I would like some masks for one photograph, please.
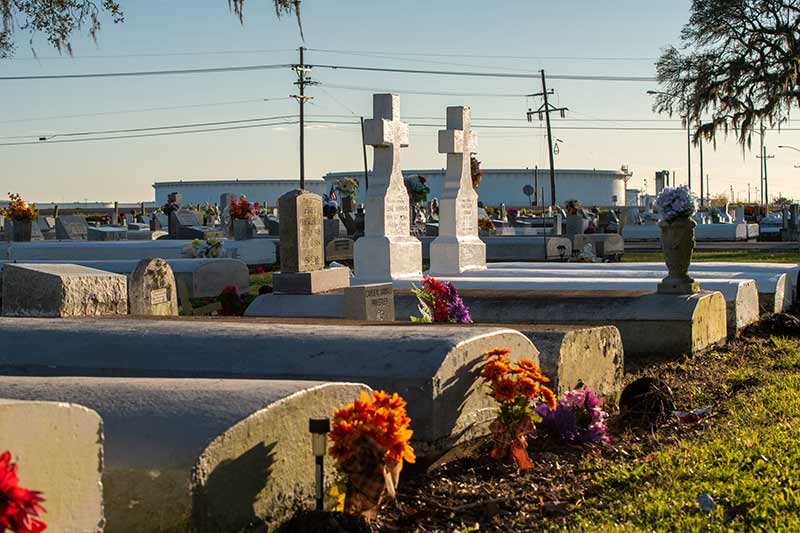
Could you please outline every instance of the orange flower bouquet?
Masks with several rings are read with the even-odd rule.
[[[38,213],[34,205],[31,205],[24,201],[19,194],[12,193],[8,193],[9,201],[8,207],[3,210],[3,215],[14,221],[33,221],[37,219]]]
[[[335,412],[330,438],[332,443],[330,453],[335,459],[337,468],[345,474],[347,482],[345,487],[335,486],[332,490],[334,495],[343,495],[338,510],[370,519],[377,517],[377,510],[384,493],[393,499],[404,460],[410,463],[415,463],[415,456],[409,442],[413,432],[409,429],[410,421],[405,408],[406,402],[397,394],[390,395],[382,391],[374,391],[371,396],[362,391],[360,398]]]
[[[527,452],[527,436],[534,431],[534,423],[542,420],[533,410],[540,401],[546,403],[551,410],[556,407],[556,398],[554,393],[542,384],[550,381],[541,372],[536,363],[529,359],[523,359],[513,363],[508,359],[509,349],[496,348],[485,353],[486,360],[481,369],[481,376],[490,388],[489,395],[500,404],[497,417],[490,426],[494,442],[491,456],[496,459],[504,459],[509,453],[520,469],[531,469],[533,465]]]

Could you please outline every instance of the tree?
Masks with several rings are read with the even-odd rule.
[[[680,113],[685,123],[694,124],[694,143],[703,137],[714,142],[717,131],[734,132],[743,149],[751,147],[753,132],[763,124],[775,128],[788,118],[790,110],[800,104],[800,88],[798,77],[800,70],[800,0],[693,0],[689,21],[681,32],[682,49],[670,46],[665,49],[656,64],[658,80],[664,94],[657,95],[653,110],[660,113]]]
[[[88,35],[96,41],[101,25],[101,16],[108,15],[114,23],[124,22],[124,15],[119,2],[114,0],[0,0],[0,16],[2,23],[0,30],[0,59],[12,56],[15,49],[13,38],[15,31],[28,31],[31,45],[34,34],[41,33],[45,34],[49,43],[60,53],[66,52],[72,55],[71,39],[74,34],[86,29]],[[287,14],[294,14],[297,18],[301,33],[299,5],[301,0],[272,0],[278,17]],[[229,7],[243,24],[245,0],[228,0]]]

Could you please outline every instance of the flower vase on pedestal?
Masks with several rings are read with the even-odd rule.
[[[668,269],[668,276],[662,280],[658,287],[658,292],[664,294],[691,294],[699,291],[699,284],[692,278],[688,274],[695,245],[695,232],[696,222],[687,216],[679,216],[668,222],[663,220],[659,224],[661,231],[661,242],[666,264]]]
[[[32,229],[33,221],[29,220],[16,221],[12,221],[13,225],[12,230],[12,240],[15,242],[30,242],[32,239]]]

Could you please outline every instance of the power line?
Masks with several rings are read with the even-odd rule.
[[[291,68],[290,64],[274,64],[272,65],[256,65],[232,67],[203,68],[197,69],[173,70],[143,71],[100,73],[77,74],[55,75],[17,76],[12,76],[0,77],[0,81],[29,80],[75,79],[119,77],[151,76],[197,74],[266,70],[284,68]]]
[[[66,115],[62,115],[5,120],[0,120],[0,123],[13,123],[63,119],[96,116],[102,116],[118,114],[127,114],[144,112],[174,110],[183,109],[220,106],[262,102],[280,101],[289,100],[291,97],[279,97],[275,98],[257,98],[227,101],[198,104],[191,104],[172,106],[165,106],[127,110],[97,112]]]
[[[425,74],[476,77],[514,78],[525,79],[540,79],[540,74],[507,73],[487,72],[451,71],[431,70],[405,69],[371,67],[336,65],[323,65],[316,64],[307,66],[314,68],[324,68],[336,70],[348,70],[382,72],[391,72],[411,74]],[[548,75],[551,79],[566,80],[593,81],[617,81],[646,82],[650,83],[659,81],[654,77],[623,76],[581,75],[562,75]]]
[[[73,132],[47,135],[46,138],[65,137],[77,137],[91,135],[107,135],[123,133],[132,133],[137,132],[187,128],[249,123],[290,118],[295,118],[297,115],[281,115],[283,116],[264,117],[248,119],[210,122],[161,126],[123,129],[77,132]],[[6,136],[1,138],[29,138],[37,135],[19,135],[17,136]]]
[[[205,51],[183,52],[140,53],[105,55],[71,56],[67,55],[51,56],[19,57],[5,58],[5,60],[16,61],[66,60],[103,59],[131,58],[142,57],[162,57],[185,56],[220,55],[252,54],[263,53],[271,53],[292,52],[296,49],[253,49],[249,50]]]
[[[41,142],[30,142],[0,143],[0,147],[5,146],[38,145],[40,146],[61,143],[85,142],[94,141],[154,137],[220,131],[225,131],[255,128],[297,124],[299,121],[290,121],[286,122],[282,122],[266,124],[253,124],[249,125],[202,129],[183,131],[154,133],[92,138],[69,139]]]
[[[526,95],[522,93],[513,94],[503,93],[488,93],[466,92],[439,92],[395,89],[384,89],[360,86],[333,84],[325,82],[325,86],[328,88],[347,90],[383,93],[442,96],[462,96],[485,97],[512,98],[521,98]]]
[[[409,56],[457,57],[476,58],[505,59],[540,60],[575,60],[598,61],[654,61],[658,59],[654,57],[626,57],[558,56],[522,56],[500,55],[486,55],[466,53],[444,53],[422,52],[373,51],[372,53],[384,55]],[[366,51],[338,50],[307,48],[310,51],[346,54],[357,54],[370,53]]]

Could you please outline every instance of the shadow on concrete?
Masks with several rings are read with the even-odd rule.
[[[265,522],[263,518],[256,515],[255,506],[260,494],[267,485],[271,476],[277,442],[268,444],[260,443],[235,459],[223,461],[216,466],[208,477],[205,487],[197,488],[194,497],[193,516],[194,532],[236,532],[265,531]]]

